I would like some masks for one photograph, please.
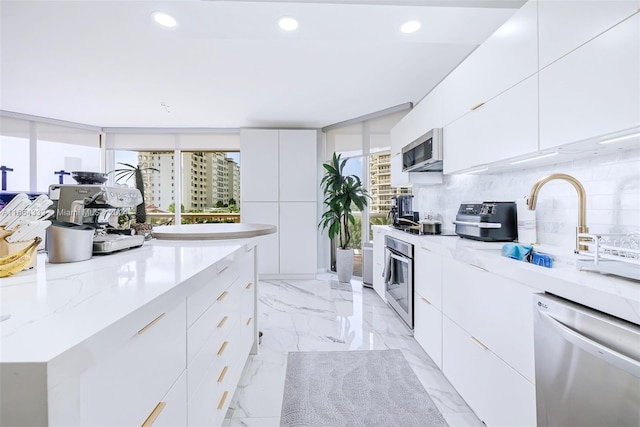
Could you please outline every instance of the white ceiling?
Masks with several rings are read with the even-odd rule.
[[[0,110],[21,113],[105,127],[322,127],[404,103],[419,101],[450,71],[512,15],[524,1],[446,0],[361,0],[241,1],[191,0],[169,1],[15,1],[1,0]],[[150,14],[157,10],[168,12],[178,20],[178,27],[166,30],[151,22]],[[301,24],[298,31],[286,34],[276,26],[278,17],[295,16]],[[399,33],[399,26],[407,20],[421,20],[422,28],[411,36]]]

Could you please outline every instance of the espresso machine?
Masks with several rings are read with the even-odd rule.
[[[142,195],[138,189],[106,186],[102,184],[62,184],[49,186],[49,198],[54,202],[51,208],[55,211],[55,220],[63,222],[90,226],[95,228],[93,243],[93,254],[109,254],[121,250],[141,246],[146,238],[142,235],[135,235],[131,228],[120,228],[119,219],[122,214],[127,214],[129,210],[142,203]]]
[[[413,195],[396,195],[391,197],[391,209],[386,217],[391,219],[392,226],[399,229],[408,229],[413,226],[414,227],[418,226],[419,216],[419,212],[414,212],[412,208],[412,203]]]

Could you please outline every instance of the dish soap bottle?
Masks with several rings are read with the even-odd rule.
[[[529,210],[527,204],[527,196],[524,197],[516,201],[517,215],[517,222],[518,242],[524,244],[534,244],[537,242],[536,219],[535,210]]]

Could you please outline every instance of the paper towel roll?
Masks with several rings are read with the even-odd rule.
[[[527,206],[527,195],[516,201],[517,211],[518,242],[524,244],[533,244],[537,242],[536,223],[536,219],[535,210],[529,210]]]

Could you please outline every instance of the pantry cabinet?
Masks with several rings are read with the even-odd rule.
[[[245,223],[259,223],[276,225],[278,229],[275,234],[260,237],[260,250],[259,273],[275,277],[311,277],[317,273],[317,201],[318,193],[317,170],[317,130],[275,129],[241,129],[242,172],[241,187],[241,221]]]
[[[487,102],[516,84],[535,74],[538,70],[537,53],[537,0],[529,0],[500,28],[461,63],[441,84],[443,88],[443,124],[448,125],[471,111],[479,105]]]
[[[489,101],[480,107],[450,124],[444,127],[444,173],[448,174],[533,152],[538,151],[538,83],[537,76],[532,76]]]
[[[640,12],[592,40],[540,71],[540,148],[545,149],[629,129],[640,125]]]
[[[543,68],[608,30],[640,10],[640,0],[593,0],[585,1],[573,0],[569,1],[547,0],[538,0],[539,54],[540,68]]]

